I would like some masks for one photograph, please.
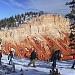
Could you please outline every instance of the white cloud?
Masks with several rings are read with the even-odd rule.
[[[2,0],[3,1],[0,0],[1,3],[8,5],[8,2],[6,2]]]
[[[32,5],[30,6],[32,6],[36,9],[38,10],[49,11],[54,8],[55,10],[56,6],[60,5],[59,4],[55,4],[54,1],[46,0],[31,0]]]
[[[7,0],[9,1],[5,0],[0,0],[0,2],[6,4],[7,5],[11,5],[9,6],[13,8],[13,5],[17,10],[17,6],[19,10],[30,11],[35,11],[33,10],[40,11],[49,12],[54,13],[52,12],[56,13],[60,13],[65,12],[63,11],[68,12],[69,10],[69,6],[68,8],[65,4],[67,0],[66,1],[64,0],[65,1],[61,0],[56,0],[58,1],[52,0],[23,0],[19,2],[18,0]],[[69,0],[69,1],[70,1],[71,0]],[[65,11],[65,10],[66,10],[67,11]]]
[[[32,8],[34,8],[40,11],[41,10],[46,12],[51,12],[51,13],[54,12],[54,13],[61,13],[63,9],[66,10],[65,12],[69,12],[67,10],[69,10],[69,7],[67,7],[65,4],[67,2],[62,0],[57,0],[57,1],[54,0],[54,1],[53,0],[30,0],[31,6]],[[70,0],[69,0],[70,1]],[[63,11],[64,12],[64,11]]]
[[[15,0],[9,0],[9,2],[13,5],[20,7],[24,8],[22,7],[24,7],[23,4],[20,3]]]
[[[35,9],[31,6],[31,4],[29,0],[25,1],[23,0],[21,3],[15,0],[9,0],[9,1],[13,7],[14,5],[16,9],[18,7],[19,10],[21,10],[25,11],[23,10],[27,11],[28,9],[28,12],[30,8],[31,8]]]

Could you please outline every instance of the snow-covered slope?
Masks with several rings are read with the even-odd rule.
[[[28,63],[30,62],[29,59],[23,58],[22,59],[14,57],[13,62],[15,64],[16,72],[10,72],[9,74],[5,74],[6,75],[21,75],[23,71],[23,75],[48,75],[50,72],[51,68],[50,68],[52,64],[52,62],[47,63],[46,61],[42,61],[36,60],[36,68],[32,67],[27,67]],[[57,65],[58,71],[59,71],[61,75],[75,75],[75,70],[73,69],[66,69],[69,68],[72,66],[73,60],[68,60],[66,61],[57,61]],[[3,55],[2,60],[2,65],[1,64],[0,68],[0,73],[2,71],[3,72],[7,70],[8,69],[4,70],[6,69],[2,69],[2,67],[1,67],[3,65],[5,65],[9,67],[10,69],[12,66],[13,65],[8,65],[8,61],[9,62],[7,58],[7,55]],[[21,69],[24,70],[20,72]],[[32,66],[32,65],[31,64],[31,66]],[[3,75],[4,75],[4,74],[3,74]]]

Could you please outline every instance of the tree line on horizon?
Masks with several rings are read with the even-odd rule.
[[[40,16],[44,14],[44,12],[42,11],[38,12],[27,12],[20,14],[22,15],[19,14],[14,16],[8,17],[10,18],[5,18],[1,20],[0,21],[0,30],[3,30],[1,28],[5,29],[9,29],[13,27],[18,27],[22,24],[27,23],[27,21],[34,17]]]

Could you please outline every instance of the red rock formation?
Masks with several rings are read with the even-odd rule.
[[[71,59],[72,59],[72,58],[68,56],[70,54],[75,52],[75,51],[73,51],[68,47],[69,43],[69,21],[63,17],[57,14],[51,15],[53,14],[45,14],[47,15],[42,15],[42,16],[31,19],[27,24],[24,24],[17,28],[15,28],[8,30],[4,31],[0,31],[0,37],[2,40],[2,50],[4,54],[8,54],[10,50],[13,50],[15,52],[14,55],[22,58],[25,57],[29,58],[32,51],[32,48],[35,47],[36,49],[36,50],[38,57],[39,60],[46,60],[50,58],[52,50],[55,48],[56,49],[60,49],[63,55],[63,56],[62,60]]]

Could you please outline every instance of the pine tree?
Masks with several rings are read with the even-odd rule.
[[[71,22],[70,27],[70,32],[71,30],[70,34],[69,39],[70,37],[70,44],[69,45],[71,49],[75,50],[75,0],[70,1],[72,2],[67,2],[66,5],[70,5],[68,6],[72,9],[71,12],[66,15],[66,17],[68,17],[69,18]]]

